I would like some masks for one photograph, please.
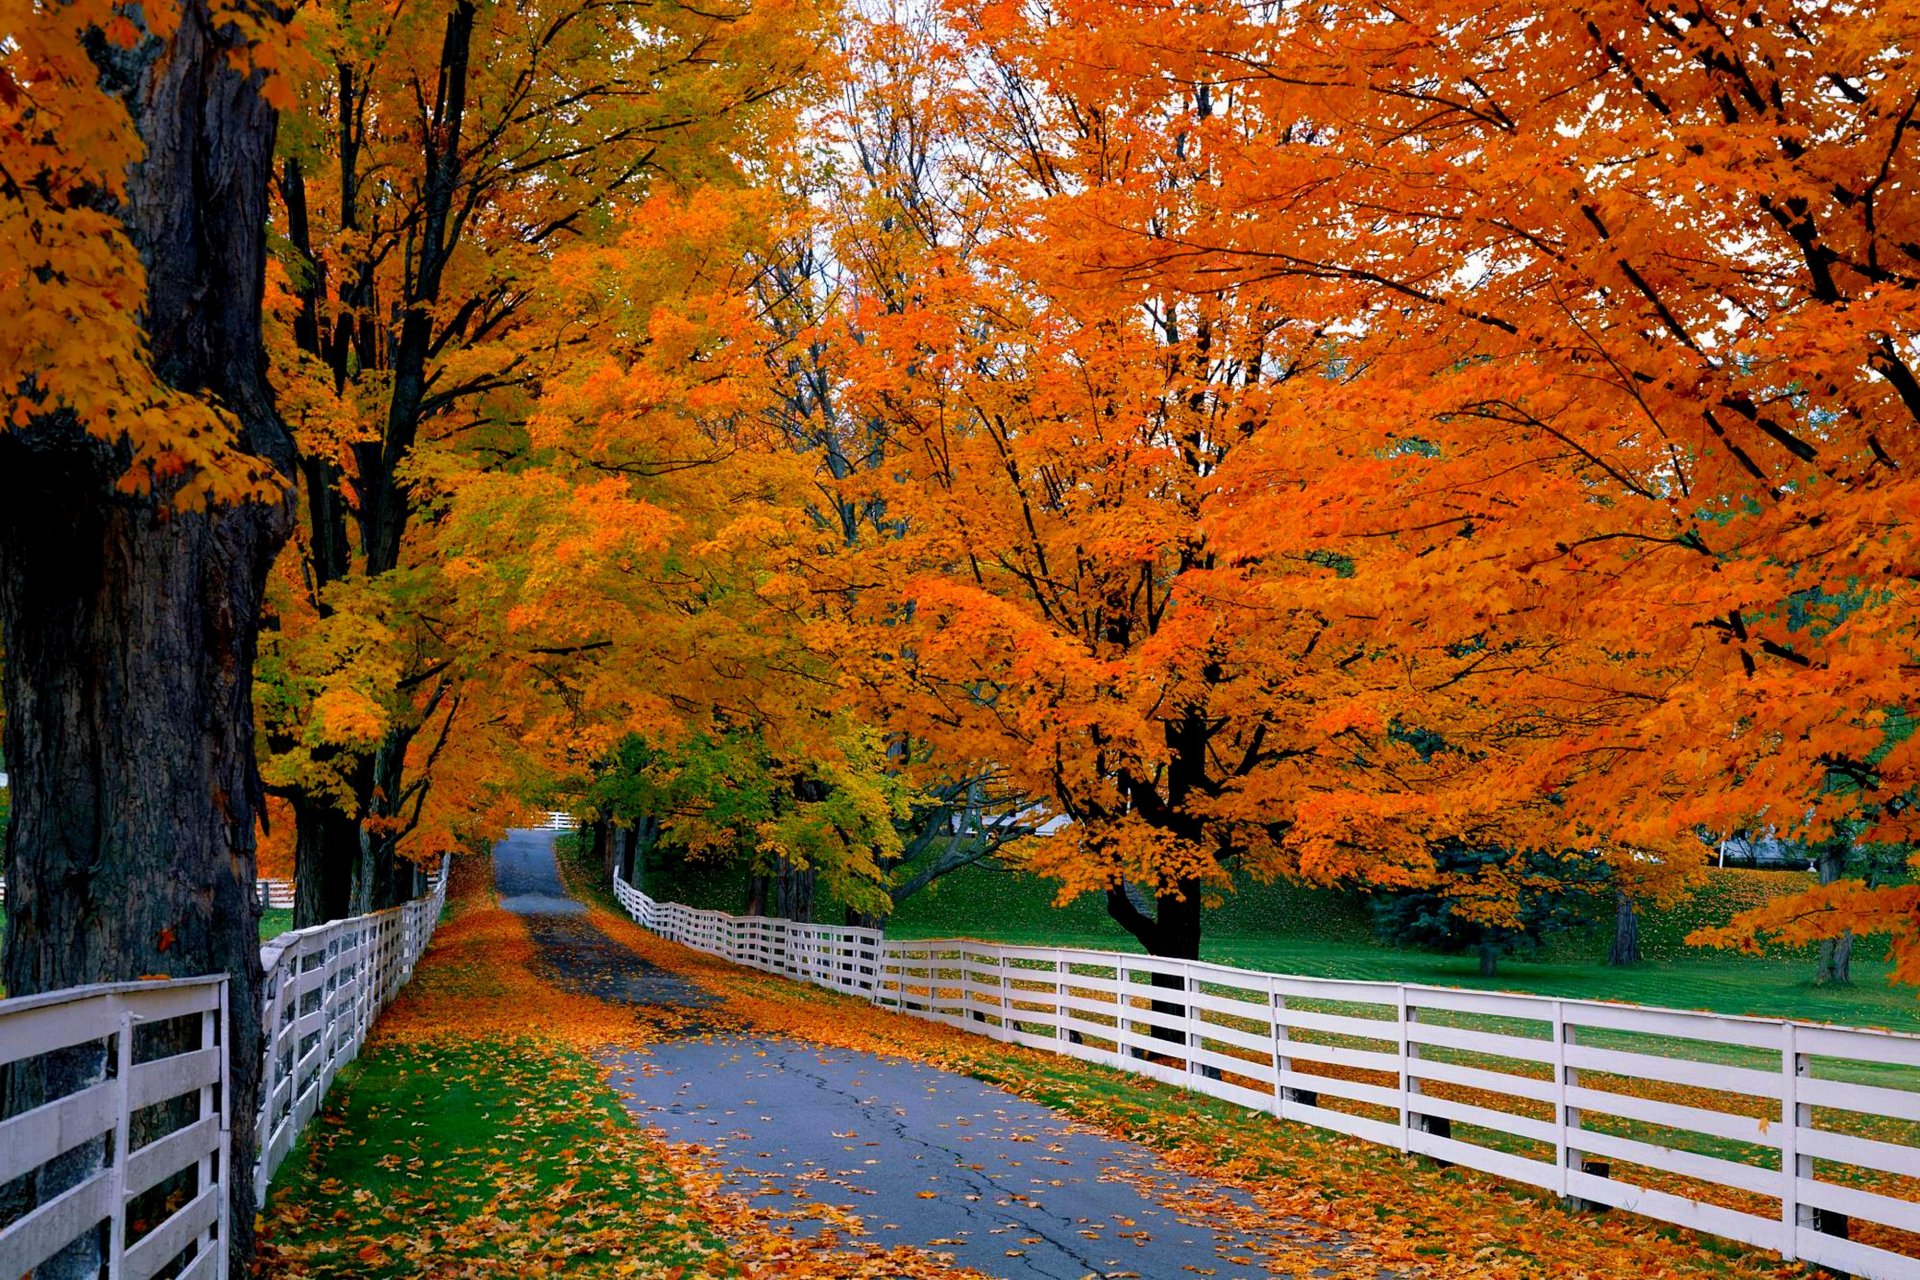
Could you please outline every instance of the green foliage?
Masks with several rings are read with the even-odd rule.
[[[1476,953],[1483,973],[1492,974],[1500,956],[1537,954],[1549,938],[1568,931],[1591,916],[1594,890],[1608,880],[1607,867],[1596,859],[1537,853],[1515,855],[1505,850],[1480,850],[1451,846],[1436,851],[1435,866],[1439,879],[1433,886],[1379,894],[1371,905],[1380,940],[1391,945],[1420,947],[1445,954]]]
[[[777,751],[755,730],[691,734],[667,747],[631,735],[618,745],[584,794],[582,812],[627,826],[653,819],[658,825],[657,847],[694,862],[733,860],[760,874],[780,865],[815,872],[829,897],[868,912],[885,910],[887,868],[901,851],[901,827],[910,819],[915,792],[892,768],[875,734],[847,728],[839,738],[840,752],[821,758],[790,758]]]

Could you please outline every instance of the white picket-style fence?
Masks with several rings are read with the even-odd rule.
[[[42,1263],[105,1224],[104,1271],[109,1280],[143,1280],[165,1271],[184,1280],[218,1280],[227,1276],[229,1115],[224,1104],[230,1051],[223,1034],[229,980],[216,976],[83,987],[0,1001],[0,1068],[64,1050],[99,1055],[95,1082],[0,1121],[0,1186],[64,1157],[82,1167],[78,1182],[17,1220],[0,1225],[0,1277],[29,1276]],[[257,1127],[259,1158],[250,1175],[261,1194],[340,1068],[355,1057],[374,1019],[411,976],[444,905],[447,871],[443,865],[427,895],[402,906],[279,936],[262,947],[264,1059]],[[137,1119],[145,1109],[168,1103],[158,1121]],[[162,1204],[140,1203],[139,1197],[165,1187]]]
[[[887,1009],[1149,1077],[1258,1110],[1525,1183],[1592,1206],[1613,1206],[1873,1280],[1915,1280],[1920,1271],[1914,1240],[1861,1229],[1865,1223],[1920,1234],[1919,1190],[1920,1166],[1920,1037],[1776,1020],[1406,984],[1305,978],[1120,953],[949,940],[892,941],[873,930],[797,924],[660,903],[616,877],[615,895],[635,921],[664,937],[733,961],[854,994]]]

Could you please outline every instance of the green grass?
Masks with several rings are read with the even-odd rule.
[[[266,1273],[326,1277],[394,1277],[427,1274],[498,1275],[609,1275],[625,1259],[641,1259],[652,1268],[697,1267],[724,1252],[723,1244],[698,1222],[675,1179],[651,1155],[592,1061],[545,1044],[485,1043],[376,1044],[336,1082],[323,1115],[285,1165],[270,1197],[265,1238]]]
[[[1855,943],[1852,986],[1816,987],[1811,947],[1774,948],[1759,957],[1687,946],[1683,938],[1699,926],[1720,924],[1768,896],[1809,885],[1811,877],[1795,872],[1713,871],[1700,889],[1678,905],[1643,911],[1641,938],[1646,963],[1628,969],[1605,966],[1611,916],[1552,940],[1537,958],[1503,958],[1498,975],[1482,978],[1475,958],[1388,947],[1377,941],[1364,896],[1292,885],[1246,882],[1205,915],[1202,953],[1209,960],[1268,972],[1511,991],[1920,1032],[1920,1000],[1911,988],[1889,986],[1884,943],[1868,938]],[[976,867],[956,872],[903,904],[886,929],[895,938],[968,937],[1000,942],[1138,952],[1139,946],[1109,918],[1099,897],[1088,893],[1056,907],[1055,883],[1011,870]],[[697,907],[738,911],[744,899],[744,874],[735,863],[660,864],[650,870],[651,893]],[[837,923],[838,911],[829,903],[816,910],[815,919]]]

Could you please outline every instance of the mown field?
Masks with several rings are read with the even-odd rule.
[[[1706,883],[1683,903],[1644,911],[1640,931],[1645,963],[1625,969],[1605,966],[1612,916],[1555,938],[1537,957],[1502,959],[1498,975],[1482,978],[1472,955],[1451,956],[1381,945],[1363,895],[1249,881],[1207,913],[1202,955],[1209,960],[1272,972],[1527,992],[1920,1032],[1920,992],[1890,985],[1883,940],[1856,940],[1851,986],[1816,987],[1811,947],[1773,947],[1757,956],[1687,946],[1684,937],[1699,927],[1724,923],[1741,910],[1812,883],[1807,873],[1729,869],[1709,871]],[[972,868],[953,874],[905,903],[887,926],[890,935],[903,938],[965,937],[1000,942],[1137,952],[1139,946],[1109,919],[1099,898],[1090,894],[1056,906],[1054,883],[1011,870]],[[697,907],[739,911],[745,898],[743,877],[735,868],[683,864],[654,867],[649,892]],[[816,920],[837,924],[840,910],[829,902],[815,911]]]

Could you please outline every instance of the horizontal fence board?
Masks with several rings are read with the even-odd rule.
[[[1566,1171],[1568,1195],[1632,1212],[1779,1253],[1786,1239],[1784,1225],[1778,1217],[1764,1218],[1667,1192],[1596,1176],[1572,1167]]]
[[[116,1082],[104,1081],[0,1122],[0,1186],[64,1153],[113,1129],[119,1112],[119,1091]]]
[[[1862,1280],[1913,1280],[1916,1265],[1911,1257],[1800,1226],[1795,1233],[1796,1251],[1799,1258]]]
[[[1565,1060],[1568,1066],[1599,1071],[1614,1075],[1779,1100],[1783,1083],[1779,1074],[1732,1066],[1700,1062],[1690,1059],[1664,1058],[1641,1052],[1599,1048],[1574,1043],[1564,1046]]]
[[[22,1277],[115,1211],[111,1169],[103,1169],[0,1230],[0,1276]]]
[[[1796,1049],[1804,1055],[1908,1066],[1920,1069],[1920,1036],[1913,1036],[1814,1026],[1796,1027]]]
[[[1887,1196],[1857,1188],[1802,1177],[1796,1180],[1796,1193],[1801,1204],[1844,1214],[1851,1218],[1863,1219],[1908,1232],[1920,1232],[1920,1203]]]
[[[1455,1027],[1413,1022],[1406,1027],[1407,1038],[1411,1043],[1509,1059],[1547,1064],[1555,1062],[1555,1051],[1551,1042]]]
[[[1567,1104],[1580,1109],[1777,1149],[1782,1145],[1782,1124],[1733,1114],[1569,1084],[1566,1090]]]
[[[218,1048],[207,1047],[136,1065],[132,1068],[127,1085],[127,1107],[134,1111],[219,1082],[221,1070],[221,1056]]]
[[[1798,1129],[1795,1139],[1798,1155],[1826,1159],[1920,1180],[1920,1148],[1804,1127]]]
[[[1455,1085],[1531,1101],[1553,1103],[1559,1099],[1559,1087],[1551,1080],[1537,1079],[1483,1067],[1437,1061],[1422,1057],[1409,1059],[1405,1070],[1410,1078]]]
[[[1567,1130],[1565,1140],[1569,1149],[1620,1160],[1713,1184],[1777,1197],[1782,1187],[1782,1176],[1777,1169],[1764,1168],[1583,1128]]]
[[[217,1221],[226,1187],[217,1183],[203,1190],[143,1238],[126,1250],[122,1273],[124,1280],[147,1280],[168,1265],[190,1244]]]
[[[1412,1128],[1407,1135],[1407,1150],[1413,1152],[1533,1186],[1552,1188],[1557,1181],[1556,1166],[1519,1155]]]
[[[1317,1127],[1766,1249],[1844,1266],[1867,1277],[1920,1277],[1916,1259],[1805,1230],[1790,1233],[1778,1212],[1765,1217],[1633,1182],[1639,1168],[1762,1197],[1772,1205],[1793,1194],[1802,1203],[1920,1233],[1920,1205],[1837,1184],[1797,1177],[1778,1167],[1788,1135],[1798,1140],[1797,1154],[1905,1177],[1920,1177],[1920,1149],[1613,1089],[1673,1085],[1759,1100],[1778,1118],[1788,1097],[1798,1105],[1920,1121],[1920,1091],[1824,1080],[1808,1072],[1810,1058],[1920,1065],[1920,1037],[1600,1002],[1403,984],[1276,975],[1219,965],[1077,949],[989,944],[967,939],[887,940],[875,933],[858,993],[882,1008],[1041,1051],[1116,1069]],[[846,987],[816,929],[761,920],[758,964],[821,985]],[[667,936],[684,915],[616,879],[615,893],[633,918]],[[1694,1141],[1747,1143],[1763,1163],[1751,1164],[1689,1148]],[[1588,1120],[1652,1126],[1660,1136],[1630,1136],[1563,1122],[1584,1115]],[[1611,1179],[1562,1162],[1576,1152],[1616,1161]],[[1481,1144],[1481,1132],[1531,1143],[1551,1160]],[[1777,1071],[1703,1060],[1715,1055],[1747,1062],[1762,1052],[1784,1065]],[[1427,1131],[1443,1122],[1470,1128],[1460,1137]],[[1465,1098],[1419,1090],[1472,1090]]]
[[[131,1196],[145,1191],[170,1176],[192,1165],[204,1156],[217,1152],[220,1144],[220,1118],[217,1114],[203,1117],[170,1134],[131,1152],[126,1162],[124,1194]]]
[[[1826,1107],[1920,1122],[1920,1092],[1878,1086],[1803,1077],[1796,1082],[1796,1093],[1799,1104]]]

